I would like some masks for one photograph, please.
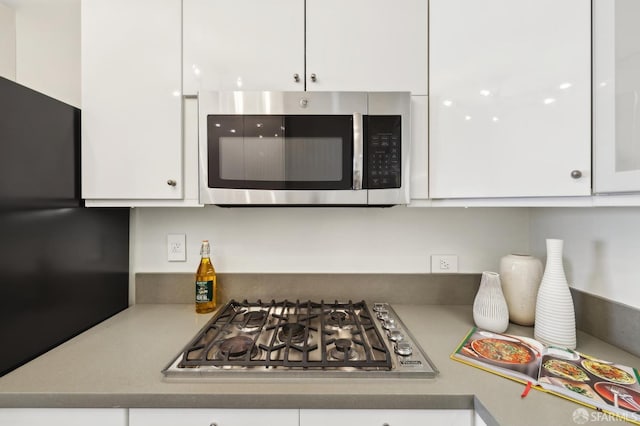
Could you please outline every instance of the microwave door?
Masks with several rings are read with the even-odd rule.
[[[207,157],[208,193],[213,204],[366,204],[366,191],[355,191],[354,185],[361,188],[362,170],[362,147],[361,116],[351,115],[208,115],[207,120]]]

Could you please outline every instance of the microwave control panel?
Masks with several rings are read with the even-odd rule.
[[[401,117],[397,115],[371,116],[365,116],[364,149],[365,165],[363,187],[369,189],[401,188]]]

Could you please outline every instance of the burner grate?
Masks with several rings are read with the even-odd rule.
[[[346,368],[364,370],[390,370],[392,366],[391,354],[381,335],[365,302],[330,303],[306,301],[254,302],[232,300],[209,321],[183,351],[179,366],[183,368],[207,366],[225,368],[247,368],[256,367],[313,370],[326,370]]]

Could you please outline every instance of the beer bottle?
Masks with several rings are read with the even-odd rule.
[[[201,247],[201,260],[196,273],[195,288],[195,307],[197,313],[208,313],[215,310],[217,302],[217,282],[215,269],[210,259],[210,246],[208,240],[203,240]]]

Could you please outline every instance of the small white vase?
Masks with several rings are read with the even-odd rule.
[[[563,241],[558,239],[546,239],[547,257],[544,273],[537,297],[536,307],[534,337],[546,345],[552,345],[572,349],[576,349],[576,334],[574,305],[563,267],[562,257],[563,253]]]
[[[499,273],[484,271],[482,275],[480,286],[476,295],[473,306],[473,319],[478,328],[498,333],[502,333],[507,329],[509,321],[509,314],[507,305],[502,291],[500,277]]]
[[[539,258],[524,254],[510,254],[501,258],[500,265],[500,273],[502,288],[508,307],[510,321],[520,325],[531,326],[534,324],[537,295],[543,273],[543,265]]]

